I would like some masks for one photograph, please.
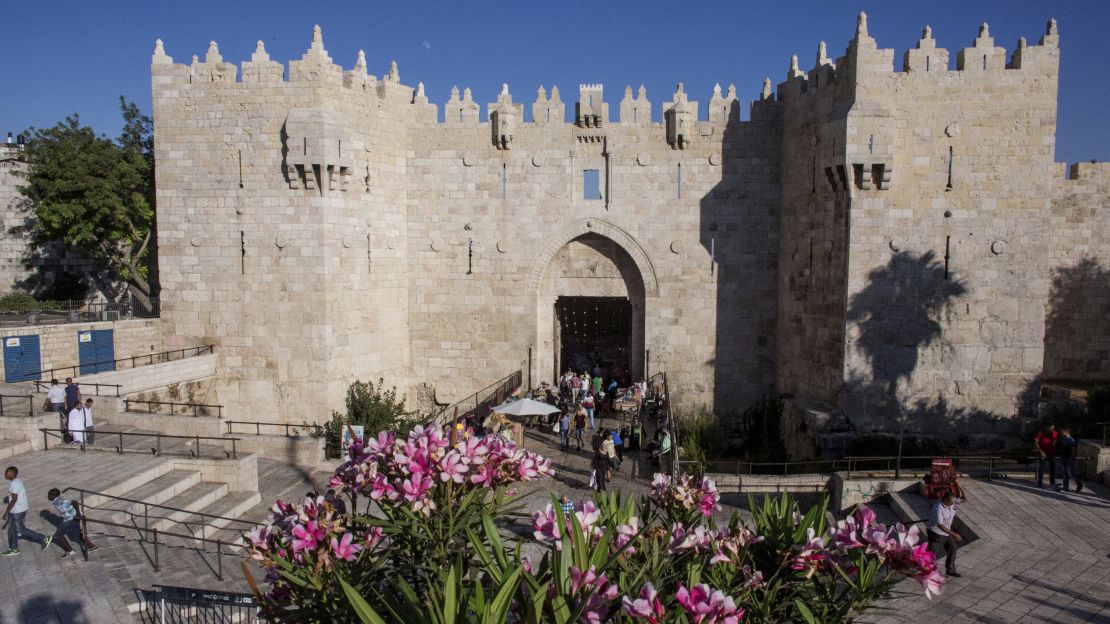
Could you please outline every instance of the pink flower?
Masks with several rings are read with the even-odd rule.
[[[557,548],[561,549],[561,531],[557,521],[557,514],[549,502],[544,512],[535,512],[533,519],[534,536],[536,540],[543,542],[555,541]]]
[[[580,526],[585,534],[589,535],[600,517],[600,511],[593,501],[587,501],[581,504],[581,509],[573,513],[577,519]]]
[[[811,578],[826,562],[829,558],[829,554],[826,550],[824,537],[816,536],[815,531],[812,527],[807,530],[807,542],[801,546],[794,546],[801,551],[794,559],[791,565],[793,570],[806,572],[806,577]]]
[[[580,620],[591,624],[600,624],[604,621],[612,607],[611,603],[619,596],[619,588],[614,584],[610,584],[605,574],[598,575],[593,565],[585,572],[572,565],[569,570],[571,578],[571,595],[577,597],[576,604],[582,606]]]
[[[307,524],[294,526],[292,532],[294,539],[292,543],[293,552],[310,551],[315,549],[319,540],[323,538],[322,532],[318,530],[317,525],[315,521],[309,521]]]
[[[677,601],[687,612],[695,623],[716,624],[737,624],[744,614],[744,610],[737,608],[733,599],[719,590],[715,590],[705,584],[695,585],[692,590],[687,590],[681,583],[675,597]]]
[[[634,516],[629,519],[629,523],[617,526],[617,532],[616,545],[617,549],[622,549],[623,554],[631,555],[636,552],[636,548],[632,546],[626,546],[630,541],[636,537],[640,530],[640,519]]]
[[[439,476],[441,480],[445,482],[450,480],[462,484],[465,480],[465,475],[468,470],[467,462],[463,458],[458,451],[453,450],[446,454],[439,462],[440,471]]]
[[[331,543],[332,550],[336,558],[348,561],[353,561],[356,557],[358,552],[362,550],[362,546],[356,543],[352,543],[352,536],[350,532],[345,532],[340,540],[332,536]]]
[[[657,592],[651,583],[647,581],[641,589],[638,598],[633,600],[626,596],[622,598],[622,606],[626,614],[633,619],[646,621],[650,624],[659,624],[664,613],[663,605],[657,596]]]
[[[935,595],[939,595],[944,579],[939,570],[934,566],[931,571],[924,571],[914,576],[914,579],[918,581],[922,586],[926,595],[930,600]]]

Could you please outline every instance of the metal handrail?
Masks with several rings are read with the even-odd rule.
[[[91,382],[78,382],[77,385],[81,388],[85,388],[92,386],[96,396],[112,396],[119,397],[123,385],[119,384],[93,383]],[[46,381],[37,380],[29,382],[34,385],[36,391],[40,392],[44,389],[48,389],[52,384]],[[113,391],[113,395],[102,395],[100,392],[100,387],[109,388]]]
[[[66,487],[62,492],[79,492],[82,509],[86,507],[84,500],[85,495],[96,496],[123,502],[143,505],[147,510],[151,508],[188,513],[194,515],[219,520],[225,520],[246,525],[254,529],[258,524],[236,518],[227,517],[152,503],[143,500],[113,495],[77,487]],[[115,509],[89,506],[88,508],[100,511],[119,512],[127,513],[133,517],[139,515],[126,509]],[[164,516],[150,516],[148,511],[142,514],[145,518],[164,519],[170,519]]]
[[[323,425],[312,423],[293,424],[287,423],[260,421],[240,421],[230,420],[225,421],[227,428],[228,435],[233,433],[233,425],[243,425],[254,426],[256,430],[254,435],[262,435],[261,430],[262,427],[283,427],[285,431],[285,436],[290,437],[298,436],[301,434],[295,432],[291,434],[289,430],[306,429],[312,429],[315,436],[323,436]],[[245,433],[241,431],[237,433]]]
[[[465,414],[473,409],[479,409],[483,403],[488,403],[492,397],[495,404],[501,403],[513,389],[520,387],[523,381],[523,373],[519,369],[461,400],[447,406],[432,415],[432,422],[441,425],[445,423],[449,412],[453,413],[456,419],[459,414],[460,408],[467,407],[461,412]],[[483,400],[478,399],[485,395]],[[469,406],[473,402],[473,407]]]
[[[152,592],[141,592],[146,607],[140,607],[147,613],[144,621],[157,622],[172,622],[193,621],[250,624],[264,621],[260,614],[261,608],[255,603],[256,597],[250,593],[231,592],[154,584]]]
[[[200,346],[184,348],[143,355],[131,356],[108,361],[81,363],[72,366],[60,367],[39,371],[40,376],[57,377],[56,372],[61,371],[71,371],[70,377],[80,377],[79,370],[83,367],[93,367],[111,364],[114,368],[116,364],[131,362],[130,368],[135,368],[145,360],[147,365],[153,365],[158,358],[158,363],[173,361],[172,354],[181,353],[181,359],[214,352],[214,345],[204,345]]]
[[[27,415],[33,417],[34,415],[34,397],[31,395],[10,395],[0,394],[0,417],[6,416],[3,400],[6,399],[16,399],[27,400],[28,404],[28,410]]]
[[[227,459],[237,459],[237,443],[241,438],[192,435],[176,435],[157,433],[110,431],[105,432],[93,431],[96,436],[119,436],[119,443],[115,448],[116,452],[120,454],[124,453],[123,436],[129,436],[155,438],[156,446],[150,449],[153,455],[160,456],[162,452],[161,445],[162,439],[179,439],[196,441],[196,449],[189,449],[190,456],[198,458],[201,456],[201,440],[224,442],[231,442],[231,451],[223,451]],[[63,440],[66,429],[39,428],[39,431],[43,433],[44,449],[49,450],[49,436],[55,436]],[[82,451],[86,450],[87,443],[83,442],[79,445]]]
[[[173,537],[185,540],[192,540],[204,543],[212,543],[216,544],[217,563],[216,578],[223,581],[222,556],[222,546],[231,546],[242,547],[241,545],[217,539],[199,537],[163,531],[159,531],[157,528],[149,529],[137,526],[96,519],[89,519],[82,514],[81,521],[83,530],[87,535],[87,524],[92,523],[138,531],[144,543],[148,543],[145,534],[153,534],[153,567],[156,572],[160,571],[159,546],[158,536]]]
[[[208,410],[216,409],[218,418],[222,418],[222,411],[223,405],[180,402],[152,401],[146,400],[124,399],[124,412],[132,412],[131,404],[135,403],[140,404],[145,404],[149,407],[144,413],[151,413],[166,414],[166,412],[156,412],[153,406],[161,406],[166,405],[170,406],[170,410],[169,415],[174,415],[176,407],[180,406],[182,407],[191,408],[193,417],[198,417],[199,411],[203,409]]]

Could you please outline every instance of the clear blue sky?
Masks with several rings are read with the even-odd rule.
[[[283,63],[300,56],[308,46],[313,24],[321,24],[327,49],[337,63],[350,69],[360,48],[366,51],[370,73],[382,76],[392,58],[398,61],[402,82],[415,86],[421,80],[431,101],[443,104],[452,85],[470,86],[479,103],[495,101],[501,82],[508,82],[516,100],[531,103],[538,85],[558,85],[571,114],[579,82],[603,82],[614,116],[625,85],[645,84],[656,114],[681,80],[693,99],[707,101],[714,83],[734,83],[745,104],[758,94],[765,75],[777,83],[786,76],[790,54],[798,54],[803,68],[811,68],[819,40],[828,41],[830,57],[840,56],[853,33],[856,12],[867,10],[871,33],[882,47],[896,48],[896,67],[900,69],[902,52],[915,44],[925,23],[931,25],[939,45],[950,49],[953,64],[957,50],[971,44],[980,22],[989,21],[996,43],[1012,51],[1021,35],[1036,44],[1049,17],[1058,18],[1062,50],[1057,161],[1110,160],[1110,82],[1105,75],[1110,53],[1110,0],[931,2],[840,2],[797,0],[789,2],[603,1],[515,2],[398,0],[393,2],[304,2],[236,0],[173,2],[119,0],[114,2],[5,2],[0,75],[4,83],[0,107],[0,131],[48,126],[76,111],[100,132],[115,135],[120,125],[116,99],[120,93],[150,111],[149,61],[155,38],[161,38],[177,63],[205,53],[209,40],[216,40],[227,62],[248,60],[257,40],[263,39],[272,58]]]

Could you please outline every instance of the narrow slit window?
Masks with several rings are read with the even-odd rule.
[[[507,194],[507,166],[503,162],[500,181],[501,185],[501,194],[503,199],[505,199]]]
[[[682,188],[682,167],[680,162],[677,166],[676,185],[676,197],[681,200],[682,194],[681,195]]]
[[[595,169],[588,169],[583,171],[583,199],[588,200],[598,200],[602,199],[600,184],[600,179],[599,170]]]

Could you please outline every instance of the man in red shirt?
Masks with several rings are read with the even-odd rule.
[[[1055,449],[1058,438],[1058,434],[1053,423],[1045,423],[1040,431],[1034,438],[1035,448],[1038,455],[1037,470],[1037,484],[1039,488],[1044,488],[1044,474],[1047,466],[1050,487],[1055,487],[1055,474],[1056,468]]]

